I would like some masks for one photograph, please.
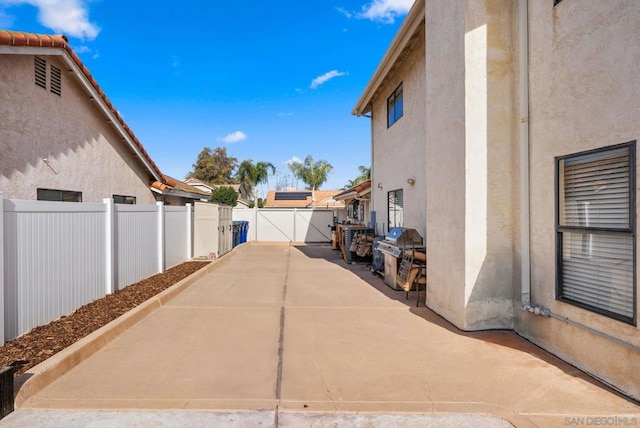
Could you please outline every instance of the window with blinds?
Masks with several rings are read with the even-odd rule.
[[[635,247],[635,141],[605,149],[556,158],[557,194],[556,213],[557,261],[557,296],[559,300],[574,304],[632,324],[636,324]]]
[[[403,191],[404,190],[400,189],[392,191],[388,192],[388,213],[389,229],[396,227],[403,227]]]

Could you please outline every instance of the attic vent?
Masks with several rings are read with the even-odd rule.
[[[56,67],[52,65],[51,68],[51,74],[50,91],[55,94],[59,96],[61,95],[61,70]]]
[[[43,59],[36,56],[34,57],[35,73],[35,84],[45,89],[46,89],[46,61]]]

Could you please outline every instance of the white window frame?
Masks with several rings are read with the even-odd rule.
[[[636,244],[636,215],[635,141],[555,158],[556,199],[555,204],[556,253],[556,299],[607,316],[632,325],[637,325]]]
[[[82,201],[82,191],[74,191],[54,189],[41,188],[37,188],[37,200],[48,201],[73,202],[77,203]],[[52,197],[54,194],[56,197]]]
[[[399,119],[403,117],[404,110],[403,93],[403,83],[401,82],[391,95],[387,98],[387,124],[388,128],[395,124]]]
[[[387,211],[388,215],[388,229],[390,230],[396,227],[403,227],[404,223],[404,204],[403,189],[397,189],[395,190],[389,191],[387,195],[388,197],[387,201],[388,201]]]

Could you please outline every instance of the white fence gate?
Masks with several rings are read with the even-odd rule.
[[[3,323],[0,333],[0,343],[10,340],[73,311],[81,306],[140,280],[165,270],[191,258],[192,236],[192,210],[190,206],[172,207],[159,204],[147,206],[115,204],[108,198],[102,204],[12,200],[3,199],[0,193],[0,290],[5,290],[0,295],[0,319]]]
[[[307,243],[322,242],[331,242],[330,226],[333,219],[333,210],[311,209],[264,208],[255,210],[245,209],[233,209],[233,221],[249,221],[249,226],[247,240],[263,242],[303,242]]]

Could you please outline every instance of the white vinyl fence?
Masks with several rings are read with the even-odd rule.
[[[160,204],[147,206],[114,204],[109,198],[102,203],[83,203],[7,200],[0,195],[0,290],[5,290],[0,295],[3,326],[0,330],[0,343],[16,338],[32,329],[70,313],[81,306],[140,280],[165,270],[191,258],[192,238],[192,209],[190,205],[178,207],[166,206]]]
[[[303,242],[308,243],[331,242],[331,234],[330,227],[333,219],[333,210],[313,209],[264,208],[260,209],[233,209],[233,221],[249,221],[247,241],[270,242]]]

